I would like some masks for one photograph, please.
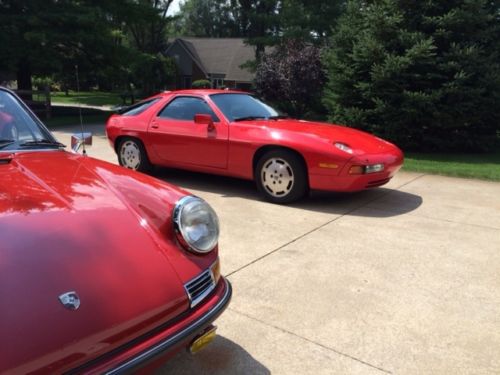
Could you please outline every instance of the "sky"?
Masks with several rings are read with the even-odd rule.
[[[170,6],[168,10],[168,15],[173,15],[179,11],[179,6],[181,2],[184,2],[181,0],[174,0],[172,4]]]

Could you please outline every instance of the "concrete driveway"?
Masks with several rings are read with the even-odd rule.
[[[220,253],[223,272],[233,284],[234,293],[231,305],[217,322],[219,335],[212,345],[194,357],[183,352],[158,370],[158,374],[486,374],[500,374],[500,184],[488,182],[400,172],[387,186],[356,194],[314,193],[311,198],[290,206],[278,206],[261,201],[252,183],[233,179],[166,169],[161,169],[154,174],[159,178],[180,186],[204,198],[216,209],[221,221]],[[116,163],[116,157],[107,143],[101,125],[92,129],[97,136],[88,154]],[[59,140],[69,144],[68,128],[55,132]]]

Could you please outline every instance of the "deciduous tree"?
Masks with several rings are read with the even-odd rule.
[[[307,110],[317,110],[321,96],[321,88],[326,80],[320,58],[320,51],[318,47],[298,40],[289,40],[277,47],[272,53],[264,55],[257,68],[255,82],[258,93],[266,99],[276,104],[284,111],[295,117],[302,117]]]

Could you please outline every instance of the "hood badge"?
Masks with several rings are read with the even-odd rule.
[[[79,308],[80,304],[80,299],[74,290],[66,293],[62,294],[58,297],[63,306],[70,310],[76,310]]]

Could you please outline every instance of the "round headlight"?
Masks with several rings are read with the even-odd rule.
[[[188,196],[179,200],[174,208],[173,217],[173,221],[176,234],[179,241],[186,249],[198,253],[206,253],[212,251],[217,244],[219,235],[219,224],[217,216],[214,210],[203,200],[197,197],[192,196]]]

